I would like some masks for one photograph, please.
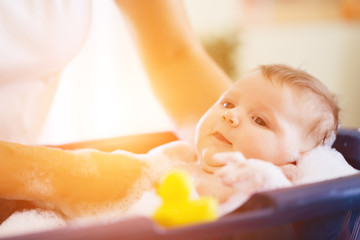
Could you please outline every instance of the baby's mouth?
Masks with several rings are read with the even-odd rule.
[[[225,138],[220,132],[216,132],[212,134],[212,135],[220,141],[224,143],[232,145],[232,143]]]

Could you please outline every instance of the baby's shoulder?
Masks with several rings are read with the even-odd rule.
[[[148,154],[151,155],[161,155],[172,159],[177,160],[188,162],[196,162],[197,160],[197,154],[195,146],[185,141],[174,141],[160,146],[151,150]]]

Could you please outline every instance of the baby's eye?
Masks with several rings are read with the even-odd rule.
[[[268,127],[268,126],[265,120],[262,118],[258,116],[253,116],[252,118],[255,123],[260,126],[264,127]]]
[[[223,101],[222,104],[222,106],[228,109],[234,108],[235,107],[234,104],[228,101]]]

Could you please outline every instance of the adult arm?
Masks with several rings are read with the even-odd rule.
[[[192,30],[187,18],[182,1],[176,0],[134,0],[130,1],[124,0],[116,0],[115,2],[124,15],[129,25],[130,30],[139,52],[142,61],[149,77],[154,93],[166,111],[173,120],[176,125],[178,134],[181,139],[192,140],[191,136],[197,122],[205,112],[220,96],[230,85],[231,81],[206,53],[198,39]]]
[[[50,206],[54,207],[69,217],[75,217],[106,210],[106,208],[116,204],[128,197],[138,179],[142,176],[146,166],[142,160],[140,160],[138,155],[122,152],[114,154],[91,150],[73,151],[65,151],[60,149],[38,146],[30,146],[0,141],[0,154],[1,158],[0,165],[1,174],[0,179],[0,198],[31,201],[41,205]]]
[[[105,151],[112,151],[116,149],[121,149],[138,153],[144,153],[155,147],[165,143],[179,139],[192,142],[196,124],[204,113],[230,85],[231,81],[207,54],[189,24],[182,1],[176,0],[154,0],[150,1],[144,0],[115,0],[117,5],[126,19],[147,73],[154,92],[164,109],[173,120],[176,126],[175,135],[171,133],[154,133],[142,135],[123,136],[114,138],[67,144],[58,147],[66,149],[93,148]]]

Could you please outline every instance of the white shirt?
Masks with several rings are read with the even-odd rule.
[[[85,41],[90,27],[91,1],[89,0],[0,0],[0,140],[30,144],[35,143],[41,131],[55,93],[62,68],[79,52]]]

